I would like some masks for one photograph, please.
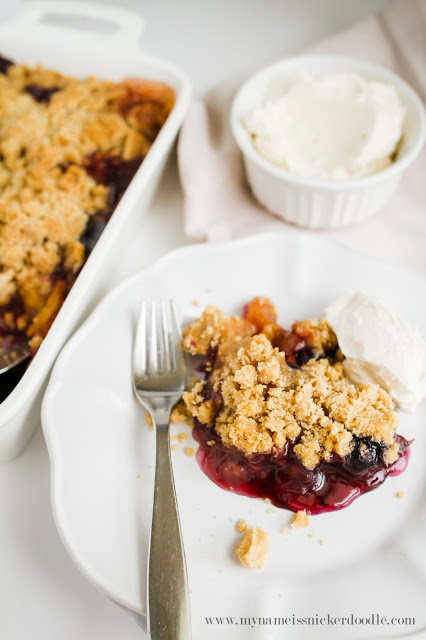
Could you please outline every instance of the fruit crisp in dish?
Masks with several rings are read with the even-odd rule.
[[[396,434],[397,418],[391,396],[377,384],[352,384],[345,376],[342,355],[332,328],[324,319],[295,322],[289,332],[278,325],[276,309],[267,298],[255,298],[245,307],[242,317],[229,317],[215,307],[207,307],[202,316],[184,331],[183,348],[190,354],[203,356],[204,378],[182,396],[186,411],[194,421],[194,437],[199,443],[197,459],[204,472],[221,487],[243,495],[268,499],[276,506],[313,514],[339,509],[348,505],[358,496],[379,486],[387,476],[401,473],[407,465],[409,441]]]
[[[151,146],[174,105],[175,95],[171,88],[154,80],[129,79],[118,83],[91,77],[82,80],[40,67],[31,68],[0,57],[0,349],[7,352],[23,342],[29,342],[33,355],[40,345],[78,274],[121,197]],[[9,392],[7,380],[3,374],[0,401]]]

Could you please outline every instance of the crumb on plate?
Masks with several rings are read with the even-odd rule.
[[[261,527],[257,526],[246,532],[235,548],[235,554],[243,566],[250,568],[260,568],[264,566],[269,547],[269,543],[268,536]]]
[[[182,443],[187,441],[187,439],[188,437],[186,432],[181,432],[181,433],[173,435],[171,437],[172,440],[176,440]]]
[[[238,532],[246,532],[248,528],[248,526],[247,522],[243,519],[242,519],[237,522],[235,527]]]
[[[291,527],[296,529],[299,528],[305,528],[309,526],[310,522],[306,510],[299,510],[295,515],[291,524]]]

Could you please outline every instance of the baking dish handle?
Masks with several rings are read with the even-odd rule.
[[[72,17],[77,24],[62,24],[55,22],[54,27],[55,33],[59,29],[68,30],[72,29],[79,32],[80,38],[86,36],[99,42],[104,42],[108,47],[115,46],[125,49],[135,49],[139,47],[139,40],[145,25],[143,18],[138,14],[118,7],[108,6],[98,3],[85,2],[76,0],[37,0],[24,4],[15,16],[10,20],[8,24],[14,23],[18,26],[24,26],[48,31],[50,27],[47,17],[63,19],[64,23],[67,18]],[[102,25],[115,28],[113,33],[103,33],[98,29]],[[78,25],[79,19],[82,25],[86,19],[86,23],[83,27]]]

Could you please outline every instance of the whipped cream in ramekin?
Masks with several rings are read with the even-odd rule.
[[[367,383],[376,383],[387,390],[399,408],[411,412],[426,395],[426,344],[418,331],[398,316],[379,299],[359,292],[341,296],[326,309],[325,317],[337,335],[339,346],[345,357],[343,364],[346,373],[351,381],[358,384]]]
[[[258,107],[245,118],[244,123],[252,137],[255,148],[265,159],[295,175],[306,178],[337,181],[357,178],[375,173],[384,169],[392,163],[402,137],[405,109],[394,86],[389,83],[367,80],[354,73],[334,73],[316,77],[302,72],[277,96]]]

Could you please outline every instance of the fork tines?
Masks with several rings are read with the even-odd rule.
[[[135,358],[134,365],[139,372],[152,375],[154,374],[175,373],[177,365],[176,358],[176,348],[180,345],[181,334],[174,304],[172,300],[150,300],[142,302],[136,330]]]

